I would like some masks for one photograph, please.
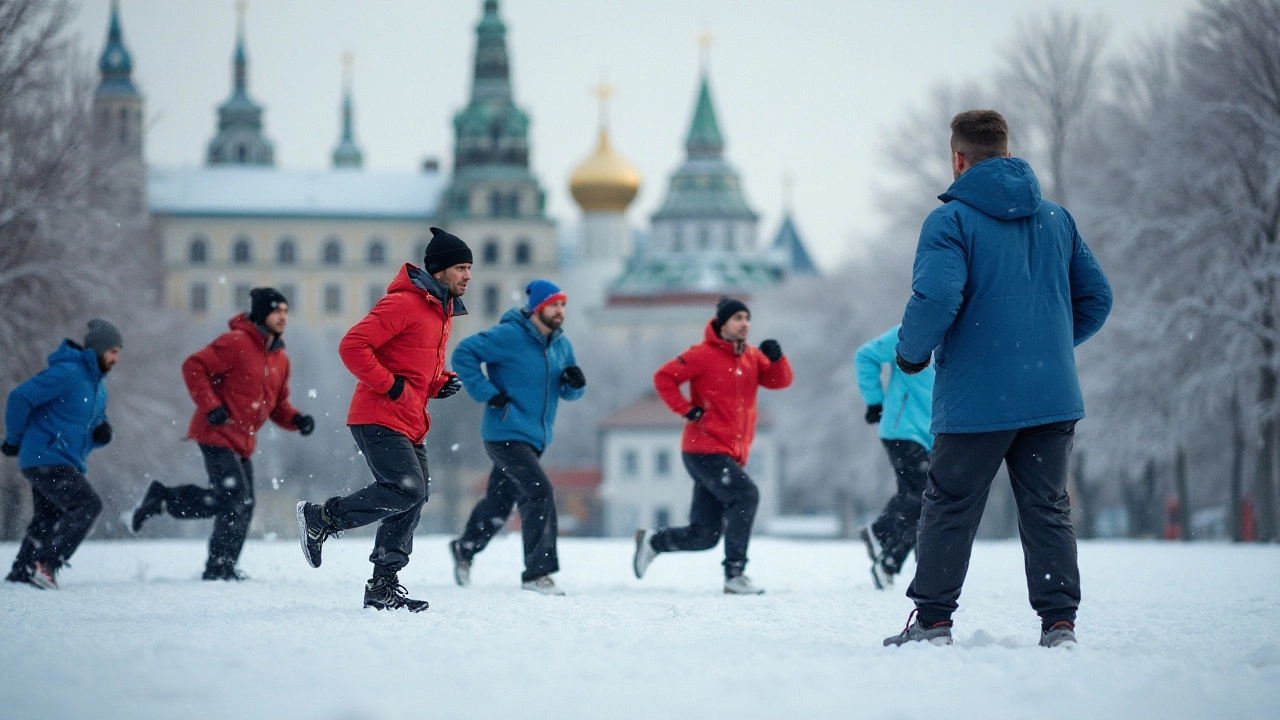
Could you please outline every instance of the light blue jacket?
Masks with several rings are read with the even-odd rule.
[[[858,386],[864,401],[869,406],[879,404],[884,406],[878,434],[882,439],[913,441],[931,451],[934,436],[929,431],[935,373],[932,366],[915,375],[906,375],[896,366],[895,355],[899,326],[895,326],[884,334],[863,344],[855,354],[855,367]],[[889,364],[890,373],[887,391],[881,386],[882,366]]]
[[[1100,330],[1112,306],[1112,292],[1103,271],[1078,232],[1074,220],[1061,206],[1042,198],[1038,181],[1027,162],[1014,158],[993,158],[972,166],[940,198],[944,204],[930,214],[923,225],[914,263],[912,292],[899,333],[898,353],[906,360],[920,364],[933,354],[936,369],[932,429],[934,433],[974,433],[1009,430],[1083,418],[1084,408],[1073,349]]]
[[[518,441],[530,443],[540,453],[551,443],[559,399],[576,400],[582,396],[585,388],[572,388],[560,381],[563,370],[576,364],[571,344],[560,329],[545,337],[519,309],[511,309],[504,314],[497,326],[463,339],[452,355],[452,366],[473,399],[484,404],[502,390],[512,399],[501,411],[486,405],[481,428],[482,438],[488,442]],[[485,373],[479,366],[484,363]]]
[[[5,410],[5,442],[20,447],[18,458],[20,468],[69,465],[83,473],[86,469],[85,462],[90,451],[101,446],[93,441],[93,430],[106,420],[107,391],[95,352],[81,347],[69,339],[49,356],[47,368],[12,390],[7,399]]]

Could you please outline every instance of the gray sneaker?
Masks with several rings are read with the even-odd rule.
[[[764,593],[763,589],[756,587],[748,577],[744,575],[737,575],[737,576],[726,578],[724,585],[724,594],[739,595],[759,595]]]
[[[900,634],[887,638],[883,642],[884,647],[901,646],[909,642],[927,642],[933,645],[943,646],[952,644],[951,627],[951,621],[944,621],[927,628],[922,625],[918,618],[918,610],[913,610],[909,617],[907,626]]]
[[[634,536],[636,545],[636,549],[633,559],[633,571],[637,579],[642,578],[648,567],[656,557],[658,553],[652,546],[651,541],[655,534],[653,529],[642,530],[637,529]]]
[[[1065,621],[1060,621],[1047,630],[1042,630],[1039,645],[1046,648],[1069,647],[1075,646],[1077,642],[1074,632],[1074,627],[1072,623]]]
[[[554,596],[564,596],[565,592],[555,584],[552,578],[548,575],[544,575],[522,583],[522,589],[536,592],[543,595]]]
[[[459,541],[455,539],[449,543],[449,547],[454,563],[454,576],[456,584],[461,587],[468,587],[470,583],[470,579],[471,559],[464,556],[460,546]]]

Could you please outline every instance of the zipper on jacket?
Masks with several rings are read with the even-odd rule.
[[[907,402],[909,397],[909,393],[904,393],[903,401],[900,407],[894,422],[893,428],[897,429],[902,416],[903,416]]]
[[[552,340],[553,331],[552,335],[549,335],[546,342],[543,347],[545,372],[546,374],[544,384],[544,402],[542,412],[543,445],[544,449],[549,443],[548,440],[549,430],[547,420],[547,415],[549,407],[550,387],[551,380],[550,373],[550,364],[549,351]]]

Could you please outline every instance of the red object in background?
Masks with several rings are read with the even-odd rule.
[[[1240,533],[1242,542],[1251,542],[1256,540],[1257,536],[1256,518],[1254,506],[1254,502],[1252,496],[1247,496],[1241,499],[1240,522]]]
[[[1178,520],[1179,512],[1179,503],[1176,497],[1170,497],[1166,504],[1166,518],[1164,528],[1164,539],[1169,540],[1177,540],[1181,538],[1182,534],[1182,529]]]

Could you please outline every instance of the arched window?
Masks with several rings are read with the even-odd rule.
[[[247,163],[248,159],[248,149],[246,145],[241,144],[237,146],[237,158],[238,162],[243,163]]]
[[[487,264],[497,264],[500,259],[500,247],[499,242],[495,239],[491,239],[486,241],[483,247],[483,261]]]
[[[340,240],[336,238],[329,238],[323,247],[322,260],[324,264],[333,265],[341,264],[342,260],[342,248]]]
[[[381,265],[385,263],[386,259],[386,251],[385,242],[380,238],[374,238],[368,243],[366,259],[369,265]]]
[[[498,286],[494,285],[490,285],[485,287],[484,300],[484,308],[486,315],[492,316],[497,315],[500,309],[500,290]]]
[[[296,244],[293,238],[289,236],[284,236],[278,244],[276,256],[278,264],[287,265],[293,265],[296,261]]]
[[[207,262],[208,250],[208,244],[206,238],[202,235],[196,235],[190,242],[188,255],[190,264],[203,264]]]
[[[497,190],[493,190],[490,194],[489,202],[490,206],[490,215],[493,217],[519,217],[519,194],[516,192],[504,192]]]
[[[235,264],[247,264],[252,262],[252,246],[250,240],[246,237],[242,236],[236,240],[233,246],[233,255],[232,259]]]
[[[529,242],[522,240],[516,244],[514,262],[518,265],[528,265],[532,260],[532,248]]]

